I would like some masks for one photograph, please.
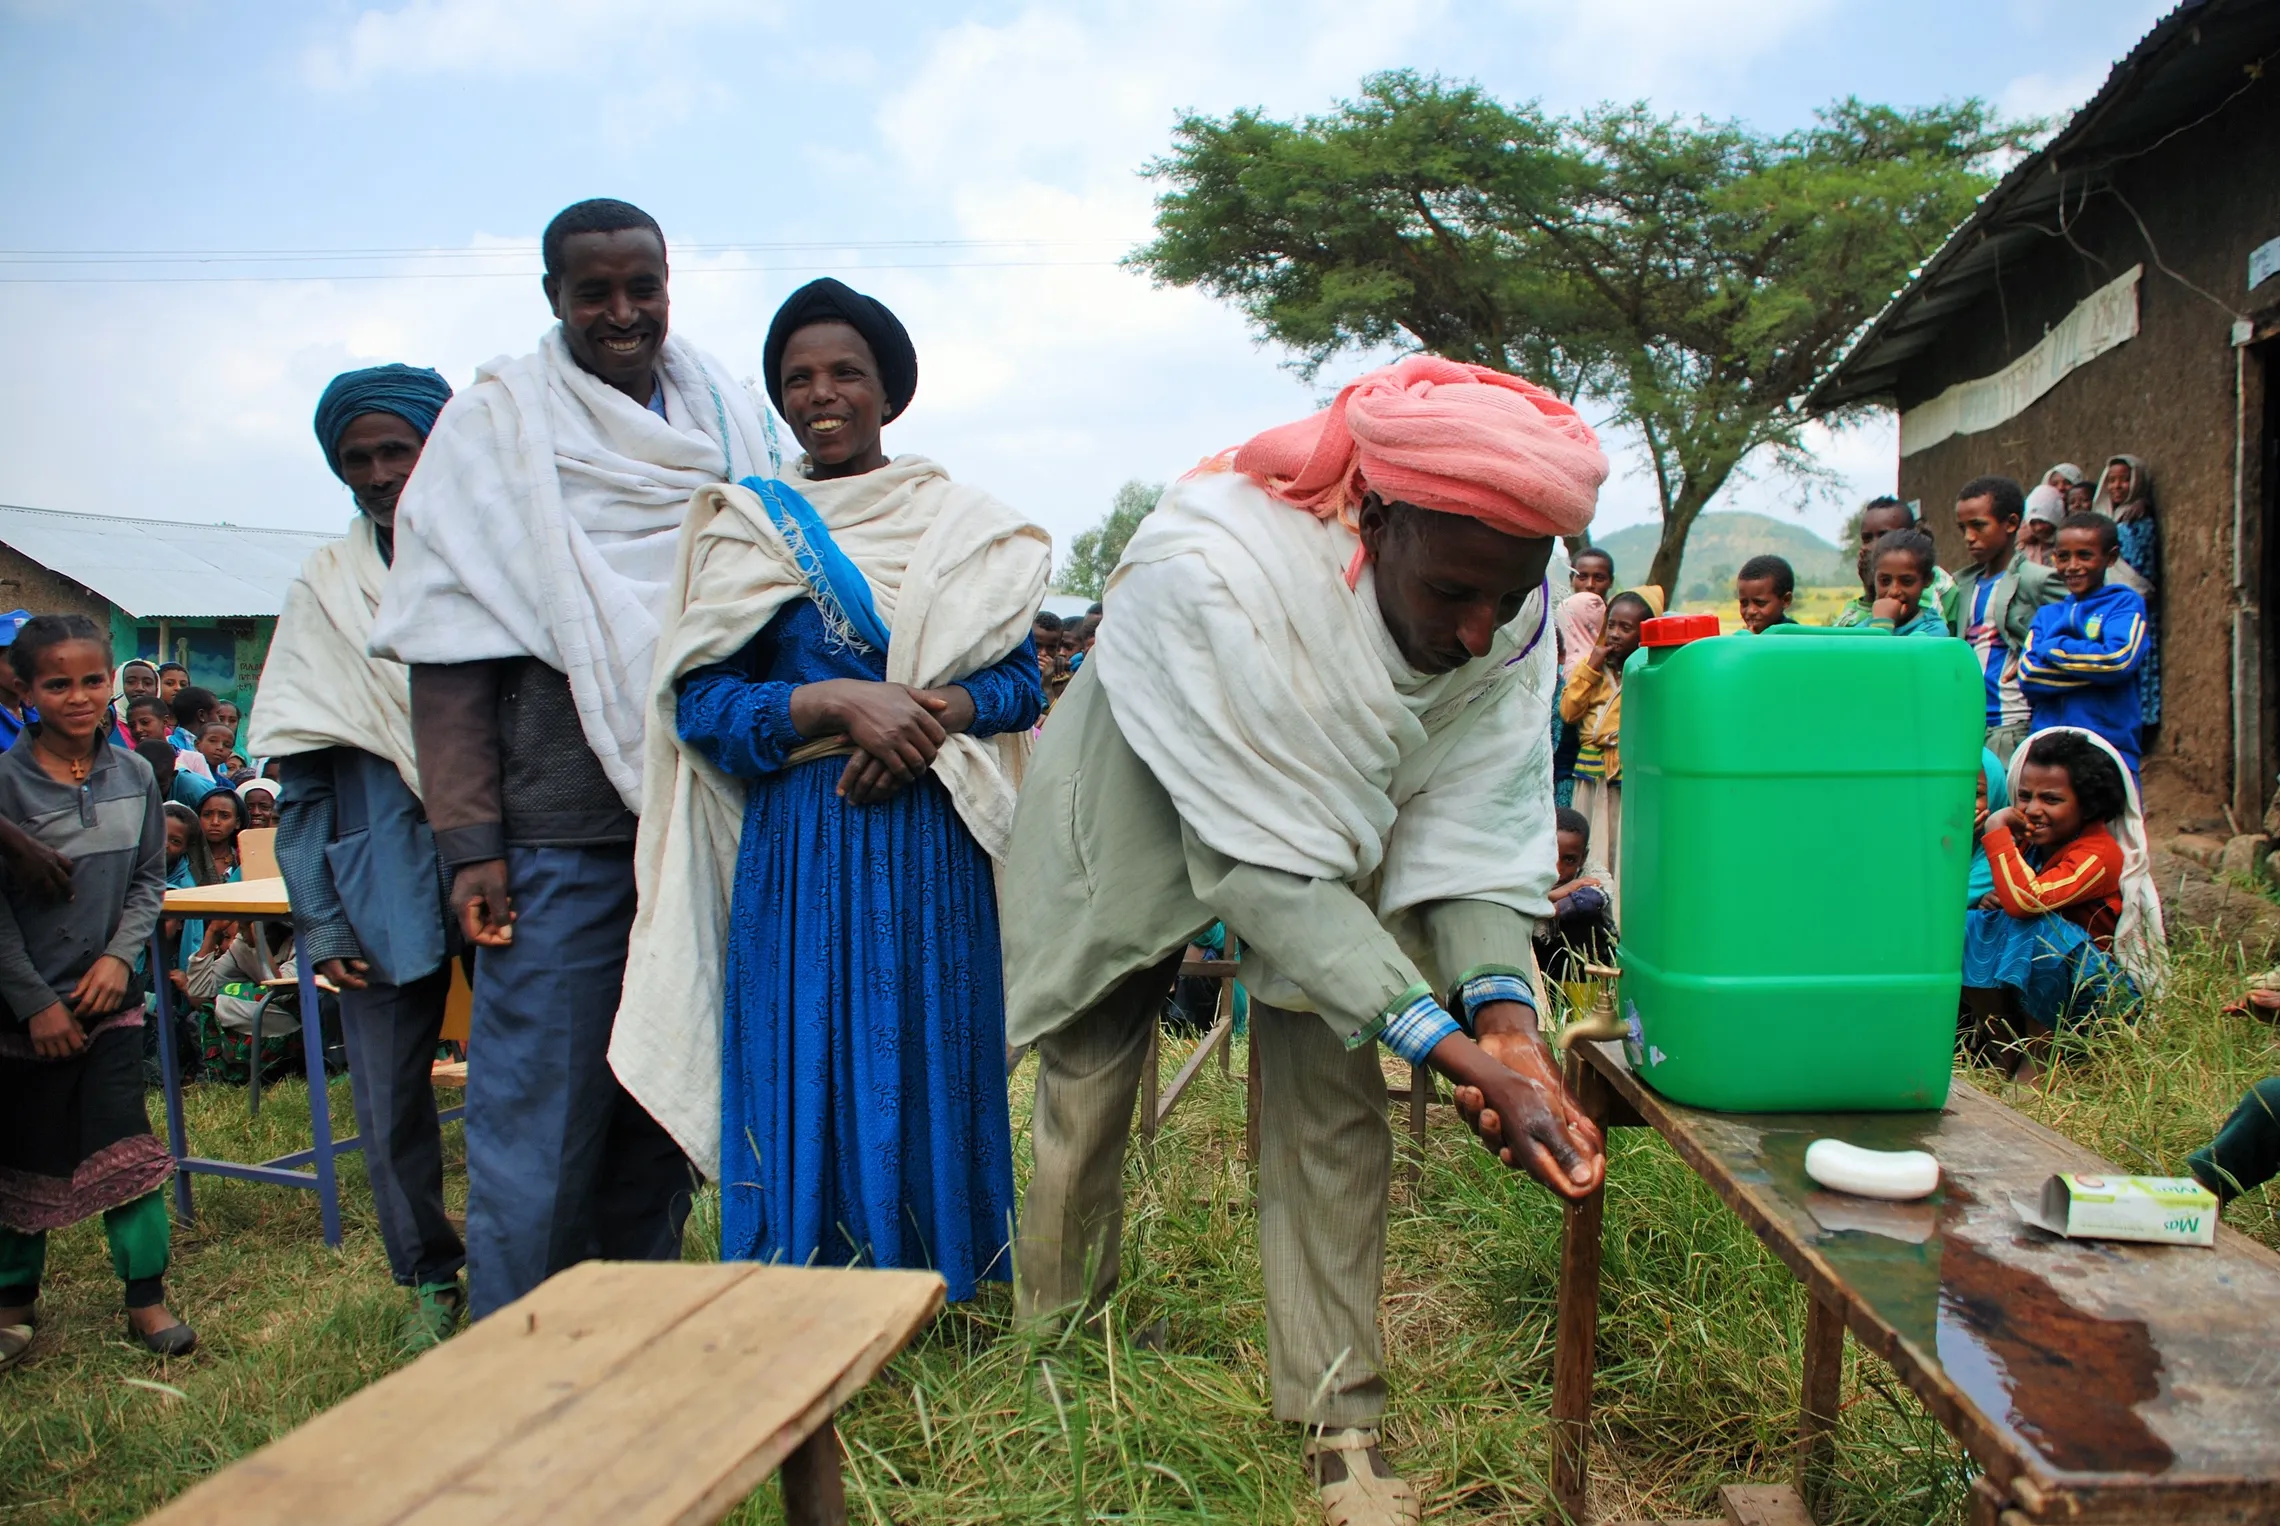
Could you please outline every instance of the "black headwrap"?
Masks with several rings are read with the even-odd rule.
[[[815,323],[835,321],[848,323],[866,340],[879,366],[887,404],[887,422],[903,414],[916,391],[918,366],[914,347],[902,323],[885,305],[828,276],[811,282],[792,293],[774,316],[766,338],[763,355],[767,391],[779,414],[784,413],[781,366],[788,341],[798,330]]]

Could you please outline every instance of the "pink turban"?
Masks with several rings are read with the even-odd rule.
[[[1371,490],[1384,499],[1477,519],[1502,533],[1527,537],[1576,534],[1589,524],[1608,465],[1594,433],[1573,407],[1532,383],[1493,369],[1417,354],[1365,375],[1343,389],[1329,408],[1306,419],[1265,431],[1235,451],[1233,469],[1260,481],[1270,494],[1324,518],[1343,517]]]

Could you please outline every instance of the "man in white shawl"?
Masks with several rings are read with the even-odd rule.
[[[1359,379],[1322,414],[1269,432],[1176,484],[1140,526],[1108,586],[1097,646],[1055,710],[1027,774],[1003,876],[1009,1040],[1038,1045],[1033,1161],[1017,1260],[1022,1311],[1032,1319],[1089,1311],[1119,1277],[1121,1165],[1146,1043],[1185,943],[1217,919],[1242,941],[1254,1061],[1262,1075],[1259,1212],[1274,1415],[1306,1426],[1304,1449],[1327,1521],[1415,1523],[1420,1503],[1377,1449],[1385,1396],[1377,1318],[1392,1150],[1378,1044],[1450,1078],[1459,1106],[1490,1149],[1569,1199],[1591,1192],[1605,1170],[1598,1134],[1567,1095],[1537,1027],[1531,937],[1556,873],[1549,723],[1557,670],[1545,575],[1554,537],[1585,528],[1607,467],[1593,434],[1571,407],[1516,377],[1420,355]]]
[[[448,1335],[463,1311],[464,1246],[445,1209],[439,1121],[431,1072],[451,983],[450,957],[459,943],[449,924],[434,838],[421,811],[407,668],[367,654],[367,646],[393,552],[398,498],[452,389],[435,370],[388,365],[341,374],[328,385],[317,406],[314,429],[332,470],[349,487],[359,512],[347,536],[316,551],[289,587],[253,708],[248,748],[281,761],[284,783],[275,849],[295,913],[297,952],[338,988],[359,1136],[392,1275],[416,1299],[404,1337],[416,1349]]]
[[[469,1306],[478,1319],[582,1258],[675,1258],[692,1185],[686,1161],[667,1133],[615,1083],[606,1060],[636,902],[632,862],[653,659],[673,576],[679,527],[695,491],[759,471],[766,446],[755,407],[724,366],[668,333],[667,248],[654,220],[621,201],[587,201],[558,214],[542,240],[546,296],[558,320],[533,355],[491,361],[444,411],[401,502],[396,557],[372,636],[371,652],[410,664],[413,732],[428,813],[444,864],[454,872],[450,903],[477,955],[467,1100]]]

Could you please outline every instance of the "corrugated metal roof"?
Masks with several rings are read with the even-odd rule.
[[[2104,185],[2111,166],[2137,156],[2265,78],[2264,62],[2280,44],[2280,7],[2269,0],[2182,0],[2112,70],[2103,86],[2046,146],[2018,162],[1807,393],[1806,405],[1816,411],[1889,395],[1905,362],[1932,344],[1941,326],[1995,284],[2005,255],[2058,235],[2063,207],[2076,206]]]
[[[338,535],[332,534],[82,514],[0,504],[0,542],[53,571],[86,586],[134,618],[252,617],[278,615],[288,585],[312,551]]]

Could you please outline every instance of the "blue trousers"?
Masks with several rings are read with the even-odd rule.
[[[605,1058],[622,987],[636,899],[632,847],[508,849],[508,889],[516,916],[511,946],[479,950],[471,1022],[466,1133],[469,1179],[467,1234],[470,1313],[479,1319],[522,1296],[556,1272],[585,1259],[677,1260],[695,1179],[686,1158],[662,1128],[619,1085]]]
[[[408,1287],[450,1282],[466,1261],[463,1243],[446,1215],[439,1122],[431,1073],[450,988],[449,964],[402,987],[373,979],[365,989],[342,989],[340,1001],[355,1113],[381,1234],[395,1282]]]

